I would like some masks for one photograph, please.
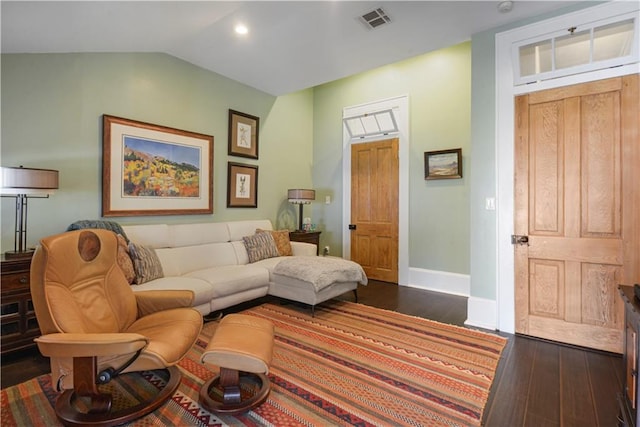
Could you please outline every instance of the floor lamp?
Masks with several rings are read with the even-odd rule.
[[[21,167],[1,167],[0,180],[0,192],[3,197],[12,197],[16,199],[15,231],[14,250],[5,252],[5,259],[32,257],[33,249],[27,249],[27,203],[29,198],[46,198],[58,188],[58,171],[54,170],[26,168]]]
[[[310,204],[315,198],[315,190],[305,189],[288,189],[288,201],[293,204],[299,204],[299,222],[298,231],[303,231],[303,204]]]

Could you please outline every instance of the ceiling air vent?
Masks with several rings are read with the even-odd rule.
[[[376,8],[376,9],[367,13],[363,14],[360,18],[361,22],[369,29],[374,29],[391,22],[391,20],[384,10],[381,8]]]

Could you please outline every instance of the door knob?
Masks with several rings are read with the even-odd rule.
[[[525,245],[529,246],[529,241],[528,236],[524,235],[511,235],[511,242],[512,244]]]

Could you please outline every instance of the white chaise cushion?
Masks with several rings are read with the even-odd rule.
[[[268,287],[269,283],[269,271],[263,268],[258,268],[248,265],[230,265],[200,270],[187,274],[187,277],[203,280],[211,284],[214,298],[218,298],[257,288]]]

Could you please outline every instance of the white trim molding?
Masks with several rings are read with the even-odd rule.
[[[406,286],[426,290],[469,297],[470,293],[470,276],[463,274],[409,267],[409,284]]]
[[[469,297],[467,304],[467,320],[463,323],[467,326],[472,326],[495,331],[497,322],[496,315],[497,312],[496,301],[477,297]]]

